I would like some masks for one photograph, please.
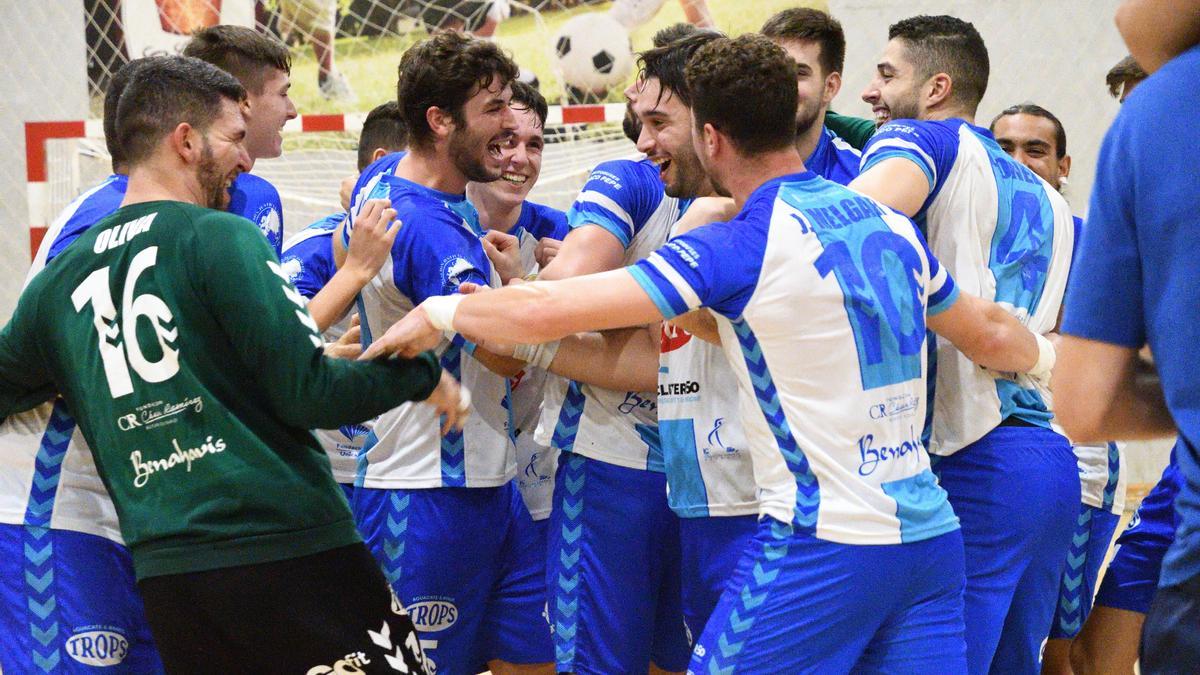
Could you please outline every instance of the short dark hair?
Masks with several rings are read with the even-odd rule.
[[[691,96],[685,76],[685,69],[690,59],[701,47],[724,36],[718,31],[706,29],[698,29],[693,34],[660,47],[656,47],[641,53],[639,57],[640,69],[638,75],[639,83],[651,78],[657,79],[663,90],[662,97],[668,91],[686,105],[691,107]]]
[[[464,124],[463,107],[468,100],[495,78],[502,87],[516,80],[519,74],[517,66],[497,45],[489,41],[470,37],[454,31],[440,32],[414,45],[405,52],[400,61],[397,94],[413,145],[424,146],[432,140],[433,132],[425,115],[430,107],[437,107],[451,114],[456,123]]]
[[[544,129],[548,115],[548,104],[545,98],[538,89],[527,83],[515,79],[511,84],[512,90],[511,106],[518,109],[532,111],[538,119],[539,126]]]
[[[370,164],[375,150],[381,148],[393,152],[406,150],[408,142],[408,131],[403,119],[399,105],[396,101],[390,101],[373,108],[364,120],[359,139],[357,151],[357,164],[360,172]]]
[[[1126,56],[1107,72],[1105,79],[1110,95],[1114,98],[1119,98],[1124,87],[1131,82],[1136,83],[1147,78],[1148,74],[1136,61],[1132,56]]]
[[[113,173],[119,173],[125,171],[127,160],[121,144],[117,140],[117,117],[119,101],[124,91],[138,70],[142,67],[157,60],[171,57],[146,57],[130,61],[119,69],[110,80],[103,104],[103,126],[106,148],[110,156]]]
[[[695,34],[702,30],[693,24],[684,22],[680,22],[668,26],[659,30],[652,36],[651,41],[653,47],[662,47]]]
[[[218,25],[198,30],[184,47],[182,54],[206,61],[231,74],[241,82],[247,91],[257,95],[261,93],[269,76],[269,68],[291,74],[291,56],[286,46],[276,39],[247,27],[232,25]]]
[[[724,38],[711,41],[698,50],[686,66],[686,78],[692,97],[692,111],[697,129],[708,123],[728,136],[740,152],[751,155],[793,146],[796,131],[795,114],[798,102],[795,64],[785,51],[762,35],[748,34],[732,39]]]
[[[1055,150],[1056,158],[1062,160],[1066,155],[1066,145],[1067,141],[1064,127],[1060,120],[1052,113],[1044,108],[1031,102],[1027,102],[1007,107],[992,120],[989,129],[994,132],[997,122],[1003,117],[1020,114],[1024,114],[1041,117],[1051,121],[1055,128]]]
[[[182,123],[187,123],[202,133],[220,116],[223,99],[238,103],[246,99],[245,89],[232,75],[202,60],[184,56],[149,59],[138,69],[120,97],[116,118],[116,137],[128,164],[133,167],[149,158],[162,140]]]
[[[820,63],[824,76],[843,70],[846,44],[842,24],[827,13],[813,8],[797,7],[783,10],[769,18],[762,27],[760,33],[775,41],[797,41],[816,42],[820,47]]]
[[[974,111],[987,90],[990,68],[987,49],[981,36],[972,24],[952,16],[943,15],[933,16],[922,15],[906,19],[889,26],[889,39],[903,40],[920,77],[926,79],[938,73],[947,73],[953,82],[952,95],[958,102]]]

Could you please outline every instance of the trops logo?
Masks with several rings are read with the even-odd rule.
[[[458,620],[458,610],[451,598],[432,598],[411,603],[407,607],[408,612],[417,630],[425,632],[434,632],[443,630],[450,627]]]
[[[96,627],[88,627],[94,629],[77,632],[68,639],[65,644],[65,651],[68,656],[78,662],[86,665],[103,667],[118,665],[122,663],[129,651],[129,644],[127,639],[121,634],[113,630]]]

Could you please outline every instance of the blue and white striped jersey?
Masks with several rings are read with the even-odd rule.
[[[736,376],[719,346],[694,338],[684,330],[665,323],[662,337],[659,376],[659,426],[667,479],[669,504],[677,515],[684,518],[699,517],[752,515],[759,511],[752,465],[739,412]],[[825,129],[817,147],[805,162],[808,170],[843,186],[858,176],[859,152]]]
[[[551,400],[548,411],[544,395],[551,375],[544,370],[527,365],[518,375],[510,380],[514,439],[517,467],[516,482],[531,516],[535,521],[548,518],[552,509],[553,486],[557,463],[558,451],[551,446],[548,435],[538,438],[537,429],[543,416],[553,416],[556,420],[559,409]],[[519,238],[522,264],[527,275],[539,271],[534,252],[538,242],[544,238],[563,240],[568,230],[566,213],[553,208],[526,200],[515,224],[508,233]]]
[[[300,294],[310,301],[332,278],[337,270],[333,255],[332,238],[337,227],[346,217],[345,212],[337,212],[313,223],[294,235],[285,242],[280,265]],[[358,458],[367,436],[373,428],[374,419],[359,424],[342,426],[337,429],[316,429],[313,433],[329,457],[334,478],[341,484],[354,484]],[[325,330],[323,336],[326,341],[337,341],[349,328],[349,315]]]
[[[760,498],[760,513],[792,524],[822,539],[849,544],[888,544],[926,539],[958,528],[958,521],[935,478],[920,438],[926,403],[926,314],[946,310],[957,298],[957,288],[908,219],[867,198],[808,172],[771,179],[755,191],[732,222],[708,225],[679,236],[629,270],[667,318],[704,306],[717,316],[724,352],[737,377],[741,415]]]
[[[664,470],[657,426],[657,397],[655,392],[618,392],[571,381],[562,395],[562,405],[552,441],[556,448],[620,466],[660,472]],[[594,168],[567,215],[570,228],[598,226],[615,236],[626,250],[624,264],[631,264],[644,257],[665,242],[671,228],[691,202],[666,196],[657,166],[648,161],[615,160],[601,163]],[[557,400],[557,392],[549,392],[548,400]]]
[[[1049,184],[1005,153],[987,130],[957,119],[940,121],[899,120],[883,125],[867,145],[862,158],[863,173],[885,159],[900,157],[915,163],[926,175],[931,192],[914,220],[925,229],[930,246],[964,291],[991,300],[1005,307],[1033,332],[1046,333],[1056,325],[1068,276],[1074,236],[1068,204]],[[1049,394],[1024,375],[1001,376],[978,367],[944,339],[938,339],[933,420],[929,449],[933,454],[948,455],[974,442],[1011,416],[1044,427],[1050,427]]]
[[[399,151],[386,154],[373,162],[361,171],[351,193],[350,206],[350,213],[357,213],[361,208],[361,204],[375,187],[383,176],[392,176],[398,163],[408,153],[404,151]],[[348,219],[342,234],[344,246],[348,246],[353,226],[353,219]]]
[[[441,436],[434,408],[426,403],[407,403],[380,416],[365,442],[354,484],[374,488],[489,487],[503,485],[515,476],[515,453],[510,433],[512,423],[508,380],[493,373],[469,355],[475,347],[456,334],[453,340],[445,339],[437,349],[443,367],[472,392],[473,413],[463,430]],[[364,347],[428,297],[455,293],[464,281],[491,286],[500,283],[478,239],[483,234],[476,211],[463,195],[444,193],[392,175],[381,175],[366,198],[389,198],[403,225],[379,274],[360,291],[358,306]],[[351,212],[352,218],[362,206],[362,199]]]

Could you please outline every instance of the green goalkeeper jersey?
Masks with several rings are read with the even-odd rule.
[[[343,494],[334,482],[326,455],[307,428],[333,428],[371,418],[406,401],[426,399],[437,384],[441,371],[433,357],[372,362],[339,361],[324,357],[317,328],[260,231],[244,218],[179,202],[159,201],[126,206],[92,227],[28,285],[9,324],[0,333],[0,416],[15,413],[61,393],[78,421],[114,503],[139,578],[268,562],[303,556],[360,541]]]

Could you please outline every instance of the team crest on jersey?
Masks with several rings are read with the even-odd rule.
[[[253,220],[257,225],[272,246],[276,246],[281,238],[282,227],[280,215],[277,209],[271,204],[264,204],[255,212]]]
[[[84,665],[103,667],[119,665],[123,662],[129,651],[129,643],[127,638],[112,626],[88,626],[79,630],[66,640],[64,650],[70,658]]]
[[[280,268],[294,286],[303,274],[304,268],[303,263],[299,258],[289,257],[280,262]]]
[[[470,273],[477,268],[468,260],[460,256],[450,256],[443,260],[440,266],[440,275],[444,283],[444,288],[449,292],[456,292],[461,284],[467,281]]]

